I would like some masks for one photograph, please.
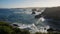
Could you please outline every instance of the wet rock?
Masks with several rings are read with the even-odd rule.
[[[31,10],[33,11],[38,11],[35,9],[35,8]]]
[[[40,18],[41,16],[41,14],[37,15],[36,14],[35,18]]]
[[[36,14],[33,10],[32,14]]]

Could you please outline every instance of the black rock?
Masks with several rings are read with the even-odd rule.
[[[36,15],[35,18],[40,18],[42,16],[40,15]]]
[[[32,13],[33,14],[35,14],[34,10]]]

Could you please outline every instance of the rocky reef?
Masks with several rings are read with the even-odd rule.
[[[58,20],[60,20],[60,7],[52,7],[50,8],[46,8],[43,13],[35,16],[37,18],[41,18],[39,17],[44,16],[44,18],[50,18]]]

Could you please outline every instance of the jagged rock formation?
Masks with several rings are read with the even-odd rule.
[[[41,14],[37,15],[36,14],[35,18],[40,18],[41,16]]]
[[[41,14],[34,16],[37,18],[41,18],[39,17],[44,16],[44,18],[50,18],[58,20],[60,20],[60,7],[54,7],[50,8],[46,8],[44,12]]]
[[[50,18],[60,20],[60,7],[54,7],[50,8],[46,8],[44,12],[41,14],[46,18]]]
[[[32,13],[33,14],[35,14],[34,10]]]

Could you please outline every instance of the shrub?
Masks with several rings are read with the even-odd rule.
[[[5,22],[0,22],[0,34],[30,34],[30,32],[26,30],[22,30],[18,28],[13,28],[12,26]]]

